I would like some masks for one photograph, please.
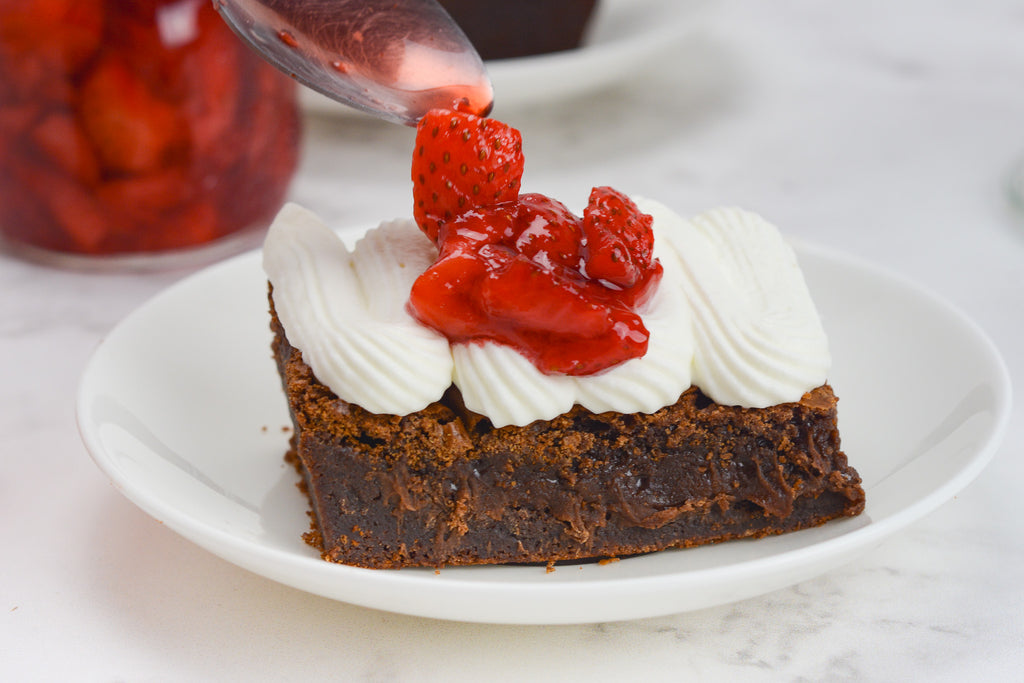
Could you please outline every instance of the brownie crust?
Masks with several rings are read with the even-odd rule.
[[[828,384],[809,391],[800,401],[759,409],[720,406],[691,386],[675,404],[651,414],[593,413],[579,406],[554,419],[495,429],[488,419],[465,408],[456,387],[422,411],[406,416],[374,414],[339,398],[315,377],[299,351],[290,345],[274,309],[271,295],[272,346],[295,428],[287,459],[298,468],[311,504],[312,530],[304,537],[330,561],[370,568],[573,561],[624,556],[804,529],[863,512],[865,498],[860,479],[841,450],[836,420],[836,398]]]

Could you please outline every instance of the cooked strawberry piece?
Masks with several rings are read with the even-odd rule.
[[[484,245],[502,243],[504,237],[514,234],[516,217],[514,204],[507,204],[483,209],[475,209],[464,213],[442,225],[439,232],[440,251],[439,260],[453,253],[477,253]]]
[[[84,128],[96,148],[104,167],[117,172],[130,172],[149,171],[163,166],[171,161],[176,150],[182,154],[188,139],[183,137],[182,120],[173,104],[162,100],[148,90],[145,83],[125,60],[109,57],[95,67],[83,85],[79,111]]]
[[[413,181],[414,217],[418,225],[435,242],[438,230],[444,222],[472,209],[517,200],[523,168],[521,137],[518,131],[500,122],[466,113],[432,109],[418,123],[411,175]]]
[[[56,223],[43,198],[38,193],[30,191],[31,183],[39,179],[32,171],[33,163],[0,165],[0,206],[3,210],[3,218],[2,227],[5,235],[14,241],[48,249],[60,249],[68,247],[68,237]]]
[[[9,102],[0,107],[0,159],[11,159],[17,156],[17,150],[41,113],[38,104],[24,103],[16,105]],[[2,85],[0,85],[0,102],[4,102],[4,95]]]
[[[32,187],[47,188],[39,194],[49,210],[52,217],[68,239],[62,247],[72,251],[84,253],[101,253],[104,249],[110,234],[118,229],[116,218],[110,215],[92,194],[64,174],[42,168],[33,168]]]
[[[486,265],[472,253],[455,253],[436,262],[415,281],[410,294],[409,304],[412,313],[426,325],[443,332],[451,339],[470,339],[487,323],[486,316],[474,302],[474,292],[486,274]]]
[[[7,51],[6,55],[0,54],[0,63],[7,62],[17,65],[21,58],[30,54],[42,58],[50,70],[56,70],[60,73],[77,74],[100,48],[107,1],[103,0],[9,0],[2,3],[3,18],[0,22],[0,50]],[[5,65],[5,79],[19,73],[19,68],[8,69]]]
[[[576,269],[580,268],[581,250],[581,221],[561,203],[544,195],[531,193],[520,196],[517,206],[516,223],[516,232],[513,243],[516,250],[529,258],[542,268],[551,269],[559,267]]]
[[[539,268],[523,255],[516,255],[500,270],[490,270],[479,286],[478,298],[480,307],[494,322],[496,328],[507,327],[561,335],[570,334],[586,337],[601,335],[607,332],[611,323],[607,314],[607,307],[588,298],[582,290],[559,278],[550,270]]]
[[[171,168],[147,174],[137,174],[119,177],[104,181],[97,188],[97,194],[109,208],[112,213],[125,212],[141,223],[152,225],[159,217],[161,213],[195,200],[197,192],[187,181],[187,176],[183,168]]]
[[[53,112],[41,119],[33,128],[30,136],[41,154],[49,159],[60,169],[90,185],[98,181],[100,173],[100,167],[89,141],[73,116],[63,112]]]
[[[179,210],[166,216],[160,229],[154,231],[146,248],[153,251],[183,248],[191,245],[208,243],[224,235],[224,224],[214,206],[206,202],[199,201],[183,205]]]
[[[612,188],[599,187],[593,189],[583,217],[583,228],[586,238],[585,256],[587,277],[611,283],[615,287],[624,289],[634,286],[651,263],[653,247],[652,219],[648,214],[643,214],[629,198]]]
[[[245,73],[245,63],[239,50],[225,48],[233,39],[226,24],[218,16],[209,17],[200,12],[200,18],[206,19],[197,39],[181,56],[177,78],[189,96],[183,99],[182,111],[193,145],[205,155],[213,154],[228,155],[229,150],[218,150],[218,146],[223,146],[233,127],[238,125],[239,109],[246,104],[257,104],[259,100],[243,104],[242,97],[245,92],[241,79],[255,80],[255,74]],[[274,133],[269,131],[260,131],[268,138]]]

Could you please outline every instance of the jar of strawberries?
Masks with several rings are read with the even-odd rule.
[[[206,0],[0,0],[0,235],[8,245],[41,254],[101,257],[164,254],[218,242],[266,226],[282,203],[297,162],[300,130],[294,82],[268,65],[236,37]]]

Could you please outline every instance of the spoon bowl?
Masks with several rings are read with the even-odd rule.
[[[493,104],[493,90],[482,60],[461,29],[435,0],[214,0],[217,10],[232,29],[272,64],[308,87],[340,102],[392,122],[413,125],[430,109],[445,107],[486,116]]]

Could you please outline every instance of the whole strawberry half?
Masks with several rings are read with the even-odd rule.
[[[419,121],[411,169],[413,183],[414,217],[418,225],[432,240],[437,241],[439,227],[445,222],[472,209],[517,200],[524,166],[521,135],[517,130],[498,121],[466,113],[443,110],[432,110]]]

